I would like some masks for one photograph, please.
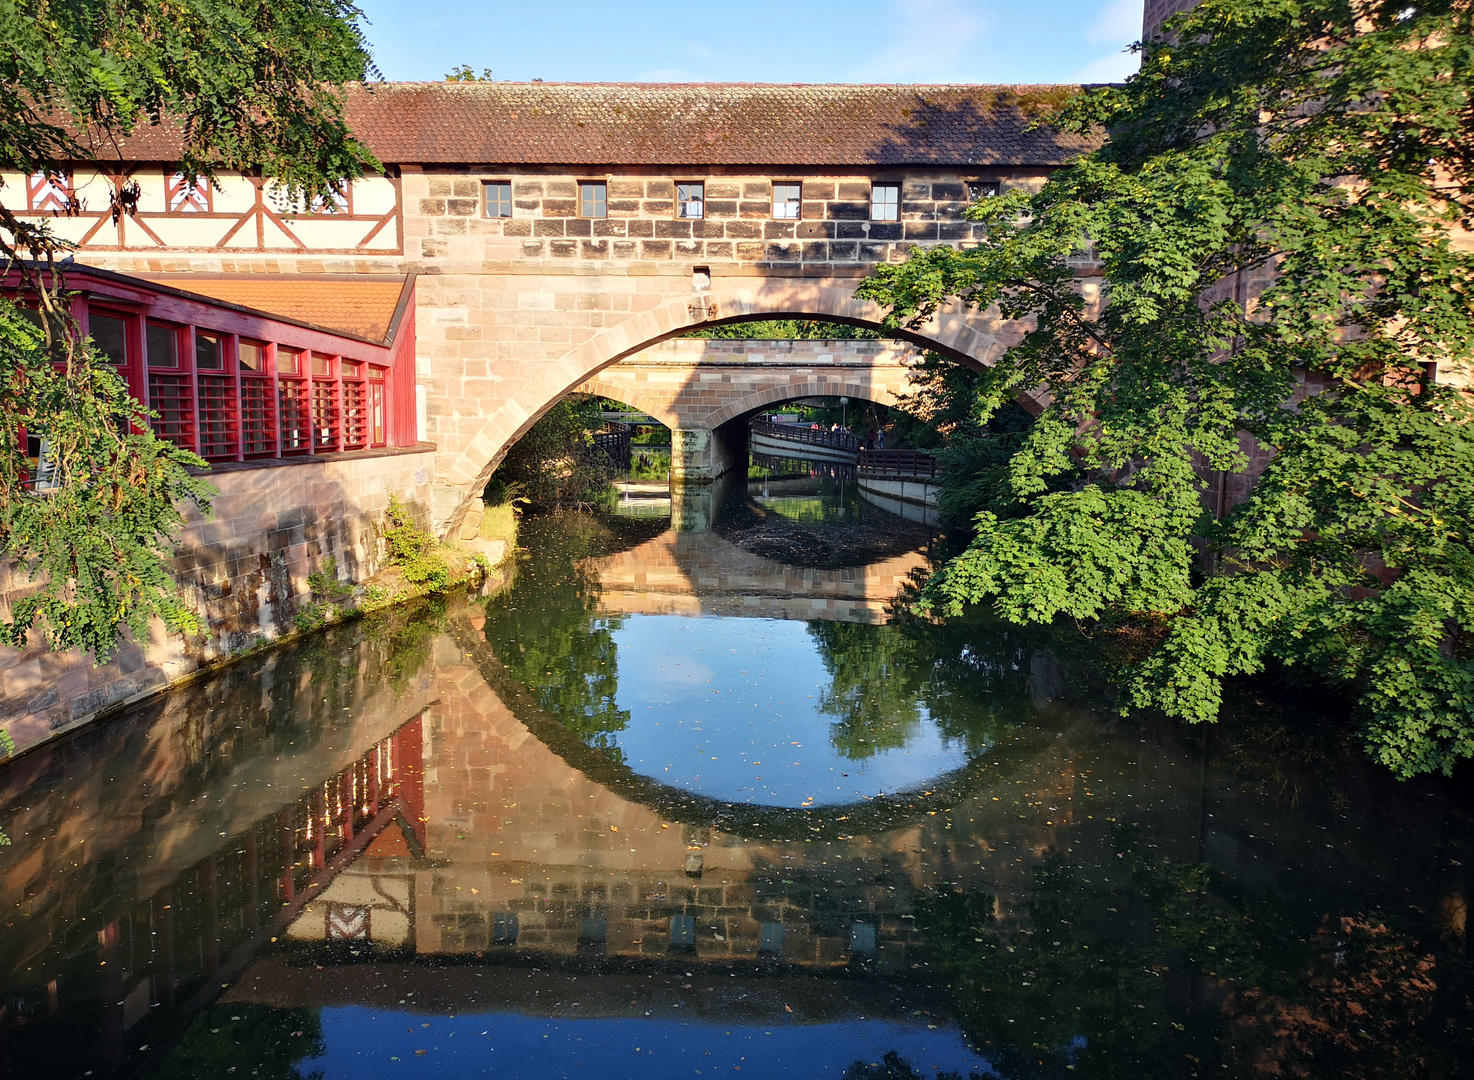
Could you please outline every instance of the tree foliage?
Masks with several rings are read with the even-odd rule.
[[[1466,0],[1352,3],[1347,0],[1207,0],[1170,24],[1170,38],[1144,46],[1141,72],[1123,85],[1090,90],[1055,118],[1066,130],[1108,129],[1108,143],[1051,176],[1042,189],[988,200],[970,211],[991,228],[975,250],[929,249],[876,272],[860,293],[889,306],[894,325],[922,323],[953,297],[1033,326],[978,386],[977,409],[984,418],[1020,392],[1048,387],[1050,402],[1008,464],[1008,495],[1020,513],[980,512],[971,546],[931,584],[928,603],[946,613],[985,599],[1015,622],[1143,616],[1161,626],[1160,647],[1132,672],[1125,701],[1197,722],[1217,717],[1223,678],[1278,664],[1303,667],[1353,696],[1370,752],[1401,776],[1448,768],[1474,753],[1474,544],[1474,413],[1463,391],[1474,344],[1474,254],[1455,234],[1474,223],[1474,7]],[[1205,500],[1205,473],[1244,474],[1255,445],[1273,456],[1248,498],[1220,520]],[[1099,266],[1099,277],[1078,281],[1082,259]]]
[[[117,141],[154,124],[173,132],[181,171],[210,180],[221,169],[263,171],[284,205],[303,204],[375,164],[343,123],[340,85],[371,70],[356,8],[340,0],[42,0],[24,5],[0,0],[0,168],[28,175],[98,169],[123,177]],[[186,502],[207,506],[210,488],[190,473],[205,462],[153,435],[145,412],[116,370],[81,337],[71,315],[63,260],[70,249],[45,219],[16,213],[13,193],[0,189],[0,260],[21,303],[0,296],[0,431],[11,433],[0,441],[0,557],[10,558],[34,585],[0,626],[0,641],[19,646],[37,628],[53,649],[83,648],[105,657],[126,628],[140,635],[154,616],[172,631],[191,631],[198,621],[177,595],[166,561]],[[120,177],[109,190],[110,210],[117,216],[137,208],[138,185]],[[75,198],[62,214],[83,209]]]
[[[607,454],[594,443],[593,434],[603,426],[598,398],[562,398],[511,446],[492,480],[503,487],[494,489],[527,499],[535,506],[545,508],[560,506],[589,507],[607,501],[615,469]]]

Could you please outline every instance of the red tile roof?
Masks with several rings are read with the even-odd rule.
[[[378,341],[387,340],[391,323],[404,286],[403,279],[372,281],[325,280],[294,276],[290,278],[265,278],[249,275],[171,274],[148,275],[150,279],[180,290],[329,330]]]
[[[574,166],[900,166],[1057,165],[1096,145],[1094,139],[1029,128],[1045,109],[1079,89],[1072,86],[773,84],[622,84],[469,82],[356,84],[347,87],[347,120],[357,136],[387,164],[569,165]],[[171,161],[178,141],[171,128],[157,127],[140,131],[123,143],[122,156],[131,160]]]

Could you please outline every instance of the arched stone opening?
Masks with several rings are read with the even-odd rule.
[[[666,301],[623,321],[573,348],[548,366],[540,377],[502,388],[491,408],[477,419],[474,432],[447,455],[438,471],[434,511],[436,522],[445,535],[455,536],[507,449],[563,396],[596,378],[601,371],[658,343],[706,326],[770,319],[815,319],[880,330],[883,313],[877,305],[856,299],[850,286],[788,281],[719,287]],[[955,304],[938,313],[925,327],[886,333],[947,356],[977,370],[991,365],[1024,331],[992,311],[980,312]],[[626,389],[610,395],[624,401],[632,396]],[[868,397],[866,390],[858,390],[854,396]],[[833,394],[832,383],[831,388],[813,396]],[[761,408],[762,402],[741,408]]]

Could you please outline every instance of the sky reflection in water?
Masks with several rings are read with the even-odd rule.
[[[970,755],[962,741],[944,738],[919,704],[919,721],[906,734],[904,744],[860,758],[847,757],[831,734],[837,717],[823,710],[834,680],[807,623],[781,620],[631,615],[613,633],[621,669],[617,702],[632,718],[616,740],[630,768],[686,790],[725,800],[787,806],[844,804],[886,792],[908,790],[966,764]]]
[[[813,1025],[756,1025],[640,1019],[534,1019],[516,1013],[474,1014],[431,1018],[427,1028],[422,1013],[382,1013],[360,1007],[323,1008],[321,1018],[326,1054],[299,1063],[303,1076],[320,1069],[324,1080],[370,1075],[386,1077],[492,1075],[501,1080],[545,1080],[550,1077],[588,1077],[603,1080],[664,1080],[676,1077],[842,1076],[856,1061],[879,1064],[886,1052],[895,1051],[921,1071],[987,1072],[986,1062],[969,1050],[955,1025],[932,1029],[925,1024],[861,1020]]]

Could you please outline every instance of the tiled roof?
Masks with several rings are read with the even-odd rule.
[[[392,319],[403,288],[403,281],[361,281],[327,280],[299,277],[267,279],[246,275],[235,276],[172,274],[149,277],[173,288],[330,330],[378,341],[387,339]]]
[[[352,84],[347,91],[347,120],[357,136],[386,164],[745,166],[1057,165],[1095,145],[1093,139],[1028,128],[1044,109],[1079,89],[1071,86],[772,84],[439,83]],[[170,160],[176,140],[171,130],[152,128],[127,139],[121,152],[131,160]]]

